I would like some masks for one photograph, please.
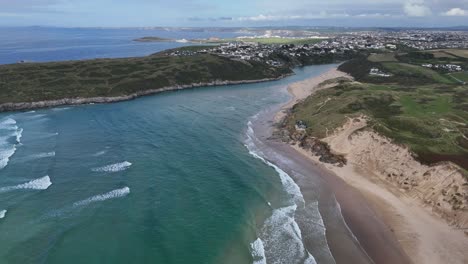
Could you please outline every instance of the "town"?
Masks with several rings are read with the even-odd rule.
[[[468,48],[468,32],[462,31],[449,31],[411,30],[397,30],[393,31],[387,30],[366,31],[335,33],[335,34],[314,32],[312,37],[309,31],[301,37],[285,37],[287,34],[271,36],[271,35],[258,37],[282,38],[286,43],[288,39],[292,42],[299,40],[309,41],[311,43],[297,44],[262,44],[255,41],[256,37],[250,37],[247,42],[245,37],[237,41],[231,41],[211,47],[206,47],[197,51],[189,50],[177,50],[173,51],[168,55],[177,56],[189,56],[199,53],[208,53],[240,60],[252,61],[262,61],[270,65],[280,67],[285,63],[285,58],[289,58],[296,59],[300,61],[310,57],[331,55],[344,57],[364,51],[373,52],[387,52],[400,51],[404,52],[413,51],[420,51],[437,49],[456,48],[460,49]],[[462,67],[455,65],[422,65],[425,67],[450,71],[462,71]],[[378,75],[383,75],[376,71],[371,74]]]

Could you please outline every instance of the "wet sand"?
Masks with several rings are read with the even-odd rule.
[[[346,76],[345,74],[334,69],[318,77],[309,79],[287,88],[294,97],[286,105],[270,109],[260,114],[254,124],[254,130],[257,137],[263,144],[262,149],[268,159],[279,166],[289,174],[301,188],[306,204],[318,201],[320,210],[326,229],[327,241],[336,263],[381,263],[385,264],[406,263],[411,263],[410,259],[402,248],[394,233],[380,217],[362,193],[329,170],[311,161],[308,157],[303,155],[292,146],[271,138],[275,124],[283,118],[289,108],[315,91],[316,86],[326,80]],[[314,242],[312,237],[303,236],[305,246],[313,253]],[[303,234],[307,232],[306,219],[298,218],[298,223]],[[323,86],[319,88],[324,90],[328,86]]]
[[[258,119],[254,124],[255,135],[263,142],[262,150],[270,161],[276,164],[289,174],[299,186],[304,197],[306,204],[315,202],[318,198],[320,211],[326,228],[326,234],[329,246],[336,263],[382,263],[386,264],[405,263],[412,263],[401,248],[394,235],[388,227],[377,215],[361,193],[340,178],[321,167],[313,163],[306,157],[297,152],[292,146],[270,138],[274,122],[272,122],[276,112],[272,109],[260,115]],[[304,242],[309,251],[313,252],[314,241],[304,236]],[[307,232],[305,223],[299,218],[298,223],[303,233]],[[339,205],[336,209],[335,197]]]
[[[341,206],[341,211],[346,223],[359,242],[358,243],[371,259],[375,263],[468,263],[468,237],[458,230],[453,229],[441,219],[433,215],[424,208],[422,204],[408,198],[393,186],[378,179],[373,173],[372,168],[360,168],[350,164],[342,168],[322,163],[310,153],[298,147],[267,138],[271,133],[275,124],[281,121],[293,105],[309,96],[319,89],[324,89],[331,86],[317,86],[324,80],[347,76],[335,69],[315,78],[309,79],[292,85],[287,89],[292,96],[291,101],[282,107],[278,107],[276,115],[273,108],[268,114],[264,114],[258,123],[264,123],[258,133],[263,135],[263,139],[266,145],[282,156],[294,161],[282,165],[281,158],[277,158],[274,162],[281,166],[289,167],[289,171],[300,170],[308,177],[293,177],[304,193],[304,197],[308,197],[308,192],[317,191],[310,187],[312,179],[320,178],[327,190],[334,193],[338,202]],[[337,263],[366,263],[364,259],[359,259],[354,249],[348,244],[343,242],[342,235],[330,221],[331,219],[325,214],[323,218],[327,227],[328,242]],[[342,138],[335,138],[333,143],[342,145],[340,149],[347,149],[352,152],[347,141],[348,137],[347,133],[343,133]],[[319,210],[326,211],[327,206],[322,205]]]

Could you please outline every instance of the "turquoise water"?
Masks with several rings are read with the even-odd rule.
[[[277,170],[251,155],[245,145],[248,119],[265,108],[289,100],[282,86],[322,73],[336,65],[320,65],[296,70],[297,75],[275,82],[233,86],[202,88],[165,93],[114,104],[67,107],[19,113],[4,113],[0,115],[0,217],[4,214],[0,221],[0,263],[254,263],[265,263],[261,251],[271,252],[273,248],[288,251],[287,245],[267,243],[259,252],[255,242],[276,209],[285,206],[283,198],[289,195]],[[291,259],[291,263],[308,263],[303,255],[300,260]],[[280,263],[271,257],[268,263]],[[274,225],[266,228],[282,228]]]

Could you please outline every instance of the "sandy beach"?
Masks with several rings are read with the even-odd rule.
[[[383,174],[403,160],[407,167],[401,169],[428,171],[432,169],[444,175],[444,179],[451,176],[454,181],[436,180],[427,184],[428,188],[449,188],[463,180],[455,173],[447,174],[451,171],[449,165],[443,165],[439,168],[425,167],[415,161],[404,147],[394,145],[375,133],[362,134],[352,137],[356,131],[366,126],[366,117],[350,121],[341,129],[323,140],[331,145],[332,151],[345,155],[349,163],[343,167],[321,163],[316,156],[298,146],[281,143],[274,143],[276,148],[296,159],[306,159],[312,167],[318,167],[323,170],[322,177],[332,187],[338,201],[341,205],[344,218],[364,249],[375,263],[419,263],[423,264],[450,263],[468,263],[468,237],[463,231],[468,221],[465,215],[450,215],[450,210],[443,209],[436,211],[429,204],[437,203],[439,198],[428,195],[412,194],[421,191],[423,187],[412,190],[403,190],[398,184],[387,181]],[[276,124],[286,116],[288,110],[297,103],[320,89],[325,89],[333,85],[318,86],[323,81],[340,77],[346,77],[346,74],[334,69],[320,76],[290,85],[287,89],[293,97],[274,117]],[[378,159],[391,159],[384,156],[391,149],[394,155],[398,156],[394,165]],[[376,153],[372,152],[377,145],[386,145],[389,149],[385,148]],[[308,188],[299,182],[302,190]],[[367,144],[374,141],[380,144]],[[376,157],[369,157],[370,152]],[[426,203],[422,203],[423,195]],[[451,223],[448,219],[455,219]]]

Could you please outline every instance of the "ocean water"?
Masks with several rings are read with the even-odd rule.
[[[249,121],[264,109],[287,101],[289,97],[284,88],[287,84],[321,74],[336,65],[322,65],[296,69],[296,75],[276,82],[220,87],[201,88],[165,93],[113,104],[64,107],[24,112],[0,114],[0,263],[256,263],[335,263],[327,244],[318,204],[305,204],[300,189],[286,172],[266,159],[259,149]],[[315,231],[303,234],[296,221],[296,212],[307,208]],[[306,248],[303,242],[304,234],[317,240],[315,249]]]
[[[0,27],[0,64],[4,64],[15,63],[19,61],[38,62],[66,60],[75,60],[99,58],[109,58],[143,56],[158,52],[167,49],[190,45],[186,43],[173,42],[145,43],[133,41],[134,39],[149,36],[154,36],[179,40],[182,39],[193,39],[214,37],[225,38],[230,38],[248,34],[232,31],[216,31],[204,30],[194,31],[171,29],[109,29],[87,28],[61,28],[39,27],[27,27],[5,28]]]

